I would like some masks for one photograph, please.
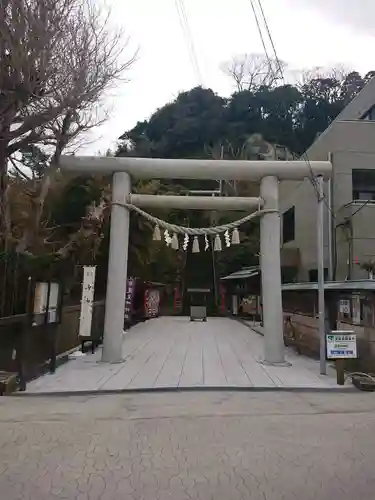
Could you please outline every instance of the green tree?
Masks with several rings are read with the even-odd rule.
[[[175,100],[156,111],[150,119],[139,123],[132,129],[122,134],[116,154],[168,158],[201,158],[208,157],[207,148],[213,148],[219,144],[224,145],[226,154],[231,154],[225,144],[230,143],[233,149],[239,150],[248,137],[255,133],[261,133],[265,141],[284,145],[295,154],[302,154],[311,144],[319,133],[323,132],[349,102],[363,87],[374,74],[370,72],[362,78],[358,72],[353,71],[345,74],[336,71],[329,75],[311,73],[306,76],[302,85],[275,85],[274,81],[267,85],[252,85],[247,89],[236,92],[226,100],[210,90],[199,87],[180,94]]]
[[[216,143],[224,134],[222,115],[226,100],[218,96],[211,90],[197,87],[189,91],[181,93],[174,102],[169,103],[155,112],[148,121],[140,122],[131,130],[121,136],[122,142],[117,152],[118,155],[132,153],[143,156],[170,158],[194,158],[206,156],[204,151],[205,145]]]

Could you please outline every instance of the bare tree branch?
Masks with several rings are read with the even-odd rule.
[[[11,157],[9,157],[9,161],[11,162],[12,166],[19,176],[23,178],[24,180],[29,181],[30,181],[30,177],[28,177],[24,171],[18,166],[15,159]]]
[[[349,68],[339,63],[336,67],[315,67],[310,69],[306,69],[301,71],[297,78],[296,86],[301,89],[305,85],[310,83],[311,81],[316,80],[333,79],[331,80],[343,81],[345,78],[351,71]]]
[[[69,144],[73,144],[82,133],[103,122],[107,116],[101,105],[102,98],[116,82],[123,79],[125,70],[133,63],[135,57],[126,57],[128,42],[121,31],[116,31],[110,24],[110,13],[97,7],[94,0],[2,0],[0,11],[0,224],[0,239],[4,238],[5,230],[1,226],[7,214],[5,196],[7,181],[8,158],[16,152],[24,150],[32,144],[52,149],[50,166],[35,193],[36,207],[33,224],[34,237],[42,216],[44,201],[62,152]],[[32,244],[32,238],[23,238],[23,249]]]
[[[262,86],[275,86],[281,79],[280,69],[278,61],[269,59],[263,54],[244,54],[242,55],[233,57],[231,61],[227,61],[221,65],[222,71],[228,76],[233,79],[236,87],[238,91],[245,91],[243,90],[254,91]],[[286,67],[285,63],[280,62],[282,68]]]

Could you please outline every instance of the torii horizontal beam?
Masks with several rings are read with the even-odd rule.
[[[167,208],[186,209],[205,210],[236,211],[252,211],[263,206],[263,200],[259,197],[251,197],[247,198],[243,197],[190,196],[160,195],[131,194],[128,198],[131,204],[141,208]]]
[[[125,172],[137,179],[202,179],[225,180],[243,180],[258,181],[267,176],[273,176],[281,180],[302,180],[307,177],[322,176],[327,179],[331,177],[332,167],[330,161],[261,161],[227,160],[181,159],[169,159],[122,157],[73,156],[62,156],[60,160],[61,169],[78,172],[83,175],[91,175],[96,173],[107,174],[118,172]]]

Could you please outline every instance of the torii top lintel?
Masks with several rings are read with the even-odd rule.
[[[261,161],[227,160],[183,159],[169,159],[122,157],[74,156],[63,155],[60,160],[60,165],[62,170],[78,172],[82,175],[99,174],[108,174],[118,172],[125,172],[137,179],[160,179],[164,178],[175,179],[203,179],[226,180],[246,180],[257,181],[267,176],[274,176],[281,180],[302,180],[307,177],[322,176],[327,179],[331,177],[332,171],[331,161]]]

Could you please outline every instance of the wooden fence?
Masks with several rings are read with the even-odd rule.
[[[0,318],[0,371],[16,373],[22,372],[24,379],[29,380],[43,373],[45,365],[53,356],[67,351],[79,345],[78,333],[79,325],[80,305],[67,306],[62,309],[62,319],[60,324],[56,326],[46,325],[30,327],[27,314]],[[94,302],[92,328],[92,336],[103,331],[104,321],[104,301]]]

